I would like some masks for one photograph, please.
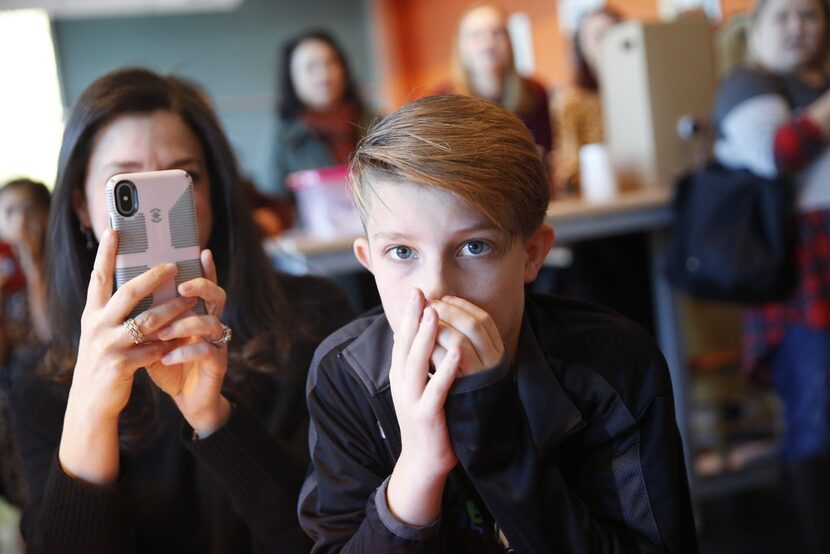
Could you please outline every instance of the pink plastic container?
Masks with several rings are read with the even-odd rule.
[[[294,191],[297,202],[298,212],[301,224],[312,235],[329,238],[360,234],[363,230],[359,217],[353,203],[347,182],[348,166],[341,165],[332,167],[294,172],[287,176],[287,186]]]

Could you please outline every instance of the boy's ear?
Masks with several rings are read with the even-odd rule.
[[[555,241],[555,232],[552,226],[543,222],[527,240],[525,246],[526,254],[524,272],[524,279],[525,283],[529,283],[535,279]]]
[[[372,267],[372,261],[368,241],[368,239],[364,237],[357,237],[353,243],[353,250],[356,257],[363,267],[367,269],[369,272],[373,272]]]

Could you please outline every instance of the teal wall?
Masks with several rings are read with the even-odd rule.
[[[376,80],[372,53],[369,1],[363,0],[246,0],[237,10],[230,12],[106,19],[60,20],[53,24],[55,44],[65,103],[71,106],[86,86],[102,74],[118,67],[134,65],[146,66],[162,72],[179,74],[200,83],[211,96],[244,170],[257,180],[264,179],[270,126],[273,115],[277,50],[284,40],[310,27],[322,27],[332,31],[346,50],[356,78],[370,103]]]

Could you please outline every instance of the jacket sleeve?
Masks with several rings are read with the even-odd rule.
[[[395,523],[385,504],[386,480],[394,466],[394,460],[384,442],[383,432],[354,378],[337,366],[337,353],[333,352],[325,356],[319,364],[313,362],[307,389],[307,398],[311,422],[309,441],[311,456],[311,469],[303,488],[299,508],[301,525],[316,543],[312,552],[376,553],[440,552],[438,524],[425,528],[415,528]]]
[[[193,430],[185,424],[185,446],[205,468],[230,499],[236,512],[249,527],[262,552],[287,553],[301,553],[310,550],[310,542],[300,528],[296,513],[296,501],[306,468],[306,457],[287,442],[269,435],[256,419],[243,408],[238,406],[233,409],[230,419],[224,425],[205,439],[193,440]]]
[[[654,398],[649,407],[635,417],[630,414],[618,397],[605,390],[602,382],[590,383],[599,404],[594,415],[598,420],[579,432],[581,444],[567,438],[552,453],[536,445],[515,383],[508,369],[503,365],[479,376],[480,386],[452,392],[445,404],[451,440],[461,463],[515,552],[621,553],[636,552],[696,552],[696,538],[692,521],[681,451],[670,398]]]
[[[65,404],[48,389],[29,382],[23,382],[13,388],[12,403],[12,421],[30,492],[30,503],[24,510],[21,527],[29,552],[33,554],[45,553],[88,554],[118,552],[133,553],[133,542],[119,482],[103,487],[92,486],[73,480],[62,469],[58,461],[57,453]]]

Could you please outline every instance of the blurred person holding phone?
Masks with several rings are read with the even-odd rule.
[[[46,276],[52,339],[42,363],[28,368],[13,385],[13,424],[32,498],[20,524],[31,552],[165,552],[186,553],[305,552],[310,547],[297,522],[295,505],[307,463],[307,414],[303,399],[305,376],[315,344],[351,315],[340,289],[321,279],[275,274],[262,248],[231,149],[216,117],[196,87],[176,77],[167,77],[142,69],[125,69],[102,76],[85,90],[73,108],[65,129],[49,227]],[[178,267],[170,262],[150,268],[112,292],[119,235],[108,227],[105,185],[114,173],[185,169],[193,181],[203,276],[177,285],[178,297],[129,318],[135,304],[175,277]],[[207,315],[195,315],[190,311],[200,298],[205,304]]]

